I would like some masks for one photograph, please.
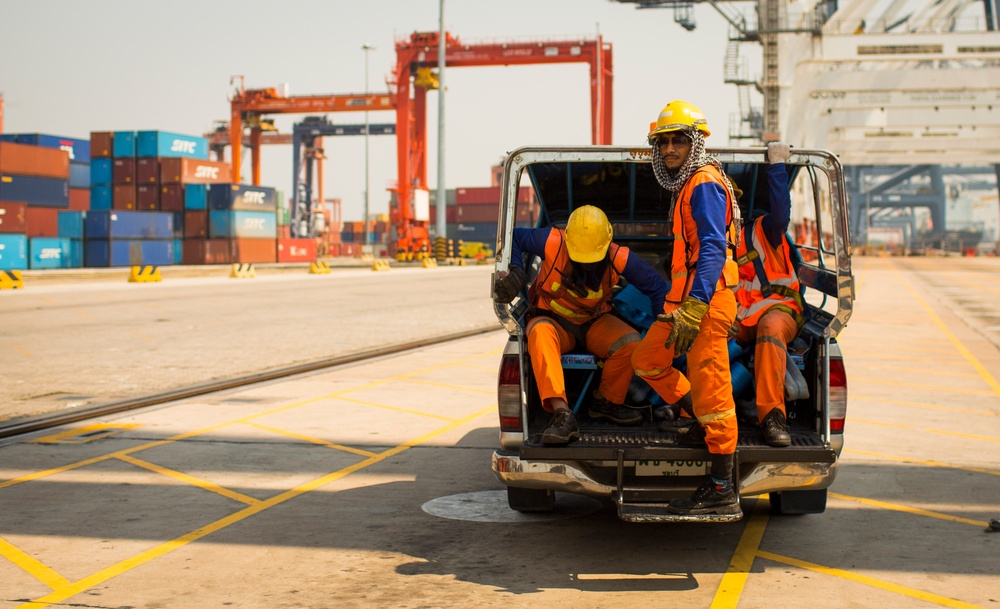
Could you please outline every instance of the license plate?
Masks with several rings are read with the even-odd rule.
[[[701,461],[648,460],[646,461],[637,461],[635,473],[638,476],[665,476],[669,477],[684,476],[696,476],[705,475],[708,470],[708,461]]]

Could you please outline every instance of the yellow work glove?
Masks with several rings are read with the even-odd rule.
[[[673,324],[671,331],[665,343],[665,347],[669,348],[673,345],[676,357],[689,351],[700,330],[701,320],[709,309],[709,305],[693,297],[688,296],[680,307],[669,313],[657,316],[659,321]]]

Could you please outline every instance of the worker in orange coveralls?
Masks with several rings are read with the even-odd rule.
[[[640,340],[639,332],[611,313],[612,289],[622,276],[650,299],[654,316],[660,313],[668,285],[651,266],[625,247],[612,242],[613,230],[605,212],[589,204],[573,211],[564,230],[557,228],[515,229],[513,234],[511,264],[507,275],[497,280],[494,290],[497,300],[508,304],[520,293],[527,281],[522,254],[536,255],[542,259],[540,270],[530,289],[527,334],[527,347],[543,408],[553,415],[542,436],[543,443],[551,445],[566,444],[579,437],[578,421],[568,404],[561,356],[580,344],[596,356],[605,360],[599,386],[593,395],[587,414],[592,418],[609,420],[620,425],[634,425],[643,421],[641,413],[623,405],[633,374],[631,355]]]
[[[764,441],[771,446],[786,447],[792,445],[785,410],[785,380],[787,361],[787,346],[797,335],[804,321],[799,281],[790,256],[791,247],[786,238],[791,206],[785,163],[790,155],[789,145],[773,141],[768,146],[766,157],[768,164],[767,175],[771,205],[770,212],[744,225],[736,259],[739,269],[739,283],[736,290],[737,320],[733,327],[737,342],[742,345],[755,344],[754,369],[758,419]]]
[[[652,146],[652,166],[658,182],[671,196],[670,220],[674,237],[670,266],[672,282],[664,303],[665,314],[658,317],[634,352],[632,361],[637,375],[644,379],[667,403],[693,413],[698,422],[679,435],[680,443],[696,445],[706,442],[712,460],[709,478],[688,497],[670,500],[666,511],[683,517],[697,515],[703,520],[736,520],[743,516],[732,478],[738,430],[727,345],[729,331],[736,317],[736,301],[733,291],[739,274],[734,259],[740,214],[733,189],[718,160],[705,153],[705,139],[710,133],[705,117],[695,105],[675,99],[664,107],[646,138]],[[671,365],[675,357],[687,353],[687,378]],[[660,429],[673,429],[671,421],[660,422]]]

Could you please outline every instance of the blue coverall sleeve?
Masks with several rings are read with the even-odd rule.
[[[550,227],[533,229],[525,228],[515,228],[513,232],[511,261],[511,265],[524,268],[523,257],[525,253],[538,256],[544,259],[545,245],[552,229]]]
[[[696,186],[693,190],[690,203],[700,245],[700,250],[695,269],[696,277],[689,295],[705,303],[709,303],[714,295],[716,285],[721,276],[726,259],[726,219],[728,203],[723,185],[713,181],[707,181]]]
[[[635,286],[638,290],[650,299],[652,314],[656,316],[663,313],[664,300],[669,287],[660,274],[641,258],[630,250],[622,275],[630,284]]]
[[[770,194],[771,210],[761,220],[765,235],[772,247],[777,248],[781,244],[782,238],[788,229],[790,221],[790,211],[791,205],[787,170],[784,162],[767,165],[767,177]]]

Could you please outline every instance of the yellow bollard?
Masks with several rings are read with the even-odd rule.
[[[252,263],[233,263],[230,275],[230,278],[255,278],[255,271]]]
[[[309,274],[329,274],[330,270],[329,263],[322,261],[317,261],[310,263]]]
[[[16,270],[12,270],[10,271],[0,271],[0,289],[23,289],[24,285],[21,272]]]
[[[163,281],[157,266],[132,266],[128,280],[130,282],[158,282]]]

